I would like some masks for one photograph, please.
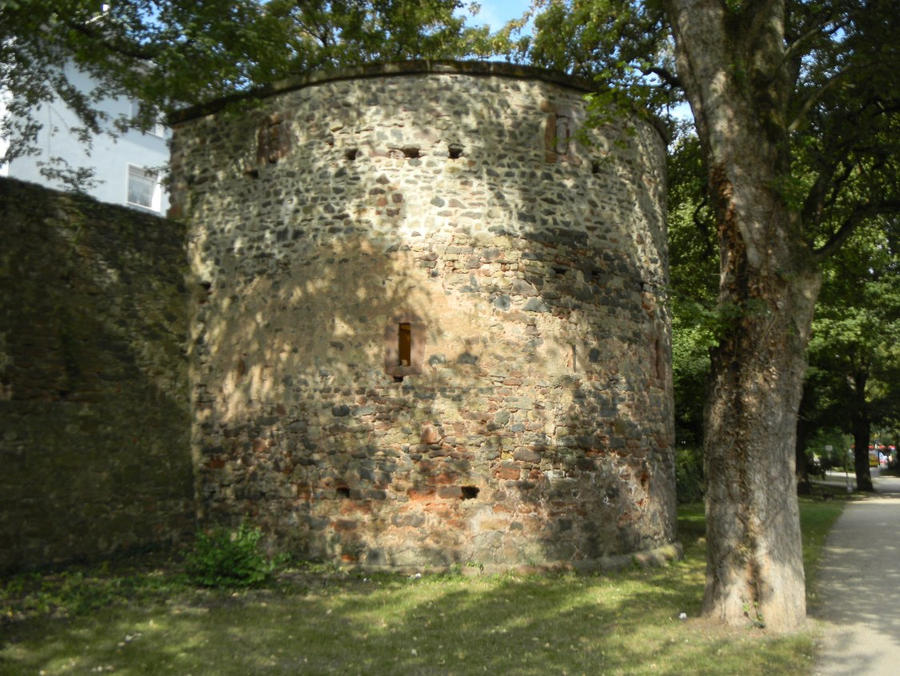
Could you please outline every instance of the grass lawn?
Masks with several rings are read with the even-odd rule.
[[[678,535],[685,547],[685,558],[664,568],[632,569],[605,575],[482,575],[468,568],[454,575],[406,576],[356,573],[318,567],[290,568],[266,588],[237,591],[196,589],[187,583],[179,564],[144,562],[12,578],[0,582],[0,674],[300,674],[743,674],[806,673],[812,664],[813,642],[810,633],[776,638],[759,629],[729,630],[698,618],[704,583],[703,508],[696,506],[681,509]],[[810,578],[827,532],[842,508],[842,501],[801,500],[807,573]]]

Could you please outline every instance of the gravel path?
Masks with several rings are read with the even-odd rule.
[[[900,673],[900,479],[889,477],[873,477],[877,495],[848,505],[828,536],[817,583],[820,596],[809,615],[820,621],[824,630],[814,674],[823,676],[850,675],[876,675],[895,676]]]

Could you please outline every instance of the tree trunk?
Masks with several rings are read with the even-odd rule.
[[[867,375],[863,370],[855,374],[853,378],[853,387],[854,403],[852,415],[852,423],[854,442],[854,466],[857,485],[857,490],[871,492],[875,492],[871,477],[869,459],[869,447],[871,435],[871,428],[866,401],[866,393]]]
[[[814,278],[804,284],[799,281],[755,293],[753,300],[767,300],[771,310],[755,315],[752,309],[736,324],[714,352],[712,384],[707,407],[704,448],[707,480],[707,578],[704,599],[704,613],[732,625],[751,621],[779,631],[801,627],[805,619],[805,588],[795,475],[796,417],[806,364],[797,323],[809,324],[812,314],[807,292],[817,288]],[[738,289],[730,289],[732,301],[738,301]],[[780,308],[794,308],[784,313]]]
[[[799,213],[788,206],[778,188],[790,174],[789,143],[784,121],[791,85],[784,68],[783,2],[747,3],[732,11],[720,0],[667,0],[667,10],[674,32],[678,73],[690,103],[707,164],[710,193],[718,220],[720,253],[719,313],[726,327],[712,356],[711,384],[706,408],[704,448],[707,485],[707,571],[703,613],[727,624],[760,623],[775,631],[792,631],[805,625],[805,583],[794,471],[797,416],[806,364],[805,352],[820,282],[803,237]]]

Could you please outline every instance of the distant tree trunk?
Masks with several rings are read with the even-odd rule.
[[[857,490],[870,492],[874,492],[869,463],[869,449],[871,428],[866,399],[866,386],[869,375],[864,371],[857,371],[852,378],[852,384],[854,400],[852,415],[852,426],[854,441],[854,464],[857,486]]]
[[[806,453],[807,439],[809,431],[809,426],[802,416],[798,415],[797,434],[797,438],[795,448],[795,459],[796,465],[795,472],[797,491],[798,495],[809,495],[811,492],[811,483],[809,475],[809,465]]]
[[[784,70],[783,4],[777,2],[746,5],[760,16],[748,16],[748,26],[727,21],[721,0],[668,0],[667,9],[675,36],[678,73],[687,94],[707,160],[709,187],[717,217],[720,252],[719,311],[730,322],[712,356],[711,386],[706,407],[704,448],[707,483],[707,570],[703,613],[727,624],[760,623],[775,631],[792,631],[806,624],[805,585],[794,471],[797,416],[806,364],[805,353],[820,280],[803,237],[799,214],[787,205],[778,187],[790,173],[789,143],[784,123],[790,80]]]

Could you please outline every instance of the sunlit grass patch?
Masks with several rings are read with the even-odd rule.
[[[66,607],[68,592],[36,577],[28,583],[53,601],[46,612],[20,610],[27,602],[26,582],[7,581],[0,596],[7,619],[1,627],[0,674],[124,673],[129,674],[286,674],[309,673],[374,674],[681,674],[688,673],[749,674],[802,673],[810,669],[813,645],[809,634],[775,638],[758,629],[730,630],[699,619],[705,569],[702,507],[686,506],[680,515],[680,537],[685,547],[685,559],[660,568],[635,568],[602,575],[394,575],[346,572],[325,566],[292,568],[266,588],[251,590],[199,590],[189,585],[177,566],[142,573],[82,572],[82,581],[103,589],[104,606]],[[802,502],[804,536],[809,548],[807,563],[811,565],[841,504]]]

